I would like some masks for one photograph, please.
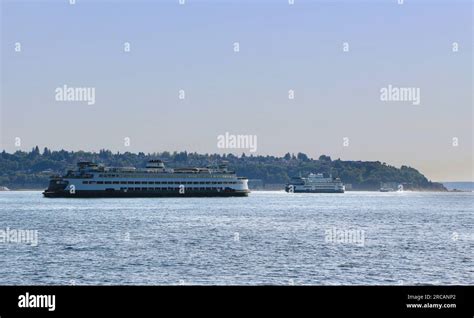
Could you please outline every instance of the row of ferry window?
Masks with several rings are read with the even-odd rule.
[[[136,188],[131,187],[127,188],[120,188],[121,191],[164,191],[171,190],[178,191],[182,190],[180,188],[170,187],[166,187],[156,188],[152,187],[140,188]],[[192,190],[220,190],[221,188],[211,187],[195,187],[197,188],[192,188]],[[226,190],[223,188],[221,189],[223,189]]]
[[[99,181],[84,181],[81,183],[86,184],[176,184],[180,185],[189,184],[201,184],[199,185],[206,184],[235,184],[239,183],[235,181],[213,182],[208,181],[208,182],[173,182],[169,181],[169,182],[164,181],[160,182],[156,181],[157,182],[151,181]]]
[[[98,177],[105,178],[118,178],[116,177],[123,178],[128,178],[132,177],[135,178],[139,178],[141,177],[146,178],[150,177],[150,174],[137,174],[133,173],[133,174],[126,175],[120,174],[99,174]],[[206,174],[205,178],[224,178],[233,177],[220,174],[218,175],[208,175]],[[204,176],[197,176],[189,175],[185,177],[194,178],[201,178]]]

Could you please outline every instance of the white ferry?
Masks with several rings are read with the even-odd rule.
[[[292,178],[285,188],[285,192],[296,193],[345,193],[345,187],[339,178],[332,178],[332,176],[326,177],[321,173],[315,174],[311,173],[306,177],[296,177]]]
[[[145,169],[105,167],[91,162],[78,162],[78,170],[69,170],[65,176],[52,176],[48,188],[42,193],[46,197],[218,197],[247,196],[249,192],[247,178],[236,176],[235,172],[229,171],[225,165],[220,165],[216,167],[200,168],[166,168],[162,160],[150,160]]]

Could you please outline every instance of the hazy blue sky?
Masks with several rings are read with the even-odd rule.
[[[295,5],[288,5],[288,0],[260,1],[189,1],[179,6],[178,0],[160,1],[92,1],[78,0],[71,6],[69,0],[47,1],[8,1],[2,0],[1,63],[1,148],[10,152],[35,146],[73,150],[97,150],[105,148],[115,151],[149,152],[183,150],[214,153],[231,152],[241,154],[242,150],[217,149],[217,136],[225,133],[255,135],[259,138],[257,154],[282,155],[287,152],[304,152],[313,157],[323,154],[347,160],[378,160],[398,166],[404,164],[413,166],[435,181],[473,181],[473,99],[472,2],[468,0],[405,1],[401,6],[394,0],[366,1],[311,1],[295,0]],[[93,106],[83,102],[59,102],[55,100],[55,88],[64,86],[95,88],[96,102]],[[390,84],[397,87],[420,88],[421,104],[416,106],[409,102],[382,102],[379,91]],[[295,100],[288,99],[289,89],[295,90]],[[124,52],[124,42],[130,42],[131,52]],[[186,99],[180,100],[177,93],[185,89]],[[234,52],[234,42],[240,42],[240,52]],[[349,52],[343,52],[343,42],[349,42]],[[15,147],[15,137],[21,137],[21,147]],[[21,43],[21,52],[15,52],[15,42]],[[459,52],[453,52],[453,41],[459,44]],[[123,145],[126,137],[130,138],[130,146]],[[453,137],[458,138],[458,147],[453,146]],[[342,138],[348,138],[349,144],[345,147]]]

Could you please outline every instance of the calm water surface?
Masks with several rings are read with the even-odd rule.
[[[428,193],[406,192],[400,193],[350,192],[343,194],[289,194],[282,192],[254,192],[247,198],[160,198],[114,199],[46,199],[38,191],[26,192],[0,192],[0,231],[15,230],[37,230],[39,244],[0,241],[0,284],[68,284],[87,285],[142,284],[146,285],[167,284],[281,284],[348,284],[353,285],[378,284],[474,284],[474,193]]]

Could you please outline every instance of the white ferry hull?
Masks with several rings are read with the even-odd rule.
[[[296,187],[291,190],[291,189],[288,185],[285,189],[286,192],[295,193],[344,193],[345,191],[345,189],[344,188],[336,189],[310,189],[298,188]]]
[[[284,191],[291,193],[345,193],[345,187],[339,178],[333,179],[332,176],[324,177],[322,173],[316,174],[310,173],[308,177],[294,177],[286,186]]]
[[[55,198],[123,198],[156,197],[242,197],[247,196],[251,191],[239,190],[226,190],[220,191],[214,190],[202,190],[192,191],[192,190],[182,193],[178,190],[152,191],[126,191],[83,190],[79,190],[72,192],[66,190],[54,191],[49,191],[47,190],[43,192],[44,197]]]
[[[98,198],[107,197],[117,198],[124,197],[128,198],[137,197],[240,197],[249,195],[248,178],[239,177],[223,168],[216,170],[205,168],[192,168],[166,169],[160,160],[156,165],[149,164],[146,169],[118,168],[105,168],[89,162],[78,163],[79,169],[75,171],[70,170],[65,176],[52,177],[48,188],[43,193],[44,197],[55,198],[61,197],[66,198]]]

